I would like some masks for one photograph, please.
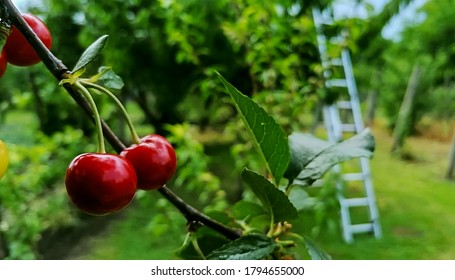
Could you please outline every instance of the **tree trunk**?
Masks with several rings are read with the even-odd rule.
[[[35,111],[38,117],[40,130],[43,132],[45,132],[47,121],[48,123],[46,109],[43,101],[40,95],[40,90],[38,84],[37,86],[36,76],[34,72],[33,71],[29,71],[29,75],[30,85],[31,92],[34,98]]]
[[[412,71],[407,87],[403,101],[401,105],[397,120],[393,134],[393,140],[394,140],[391,152],[395,152],[402,148],[404,144],[404,141],[410,130],[410,117],[412,113],[414,100],[416,95],[418,83],[421,75],[421,70],[419,66],[415,64]]]
[[[323,106],[322,102],[318,102],[315,106],[313,113],[313,120],[310,129],[310,133],[315,134],[323,118],[322,117],[322,110]]]
[[[372,126],[374,124],[375,116],[377,105],[378,95],[379,93],[377,89],[373,89],[369,91],[367,104],[367,108],[366,121],[368,125],[368,126]]]

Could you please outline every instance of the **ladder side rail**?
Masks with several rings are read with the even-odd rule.
[[[351,230],[352,223],[351,220],[349,207],[343,206],[340,207],[340,212],[342,227],[343,240],[347,243],[352,243],[354,238],[353,236],[353,232]],[[337,185],[342,183],[340,182],[341,183],[337,183]],[[337,200],[341,201],[339,197],[339,199]],[[341,199],[345,199],[343,198],[341,198]]]
[[[328,135],[328,140],[332,143],[336,143],[340,141],[342,137],[342,124],[338,114],[337,113],[337,109],[336,105],[332,104],[333,105],[324,105],[323,109],[324,121]]]
[[[382,237],[382,231],[381,226],[379,220],[379,211],[377,207],[376,200],[373,183],[372,181],[370,168],[369,159],[365,158],[360,158],[360,162],[362,170],[364,174],[364,186],[366,194],[369,204],[369,212],[371,221],[373,225],[373,232],[376,239]]]
[[[354,76],[352,64],[349,51],[347,48],[343,48],[342,52],[341,52],[344,69],[346,80],[351,102],[354,121],[354,124],[358,134],[364,129],[364,125],[361,111],[359,98]]]

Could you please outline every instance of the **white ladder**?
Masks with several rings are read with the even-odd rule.
[[[323,108],[323,114],[324,122],[328,135],[329,141],[333,143],[341,141],[345,132],[358,133],[364,129],[364,125],[359,102],[358,94],[349,51],[346,47],[342,47],[340,58],[333,59],[328,56],[327,45],[331,43],[340,44],[344,38],[338,37],[333,41],[328,41],[323,31],[323,25],[330,25],[333,21],[333,17],[330,10],[321,11],[317,8],[313,8],[313,17],[317,33],[317,41],[322,64],[326,88],[332,88],[337,87],[346,89],[349,96],[349,100],[341,101],[337,101],[332,104],[325,104]],[[363,183],[364,192],[363,196],[351,198],[347,198],[343,189],[343,182],[338,181],[337,186],[343,237],[346,243],[353,243],[354,234],[359,233],[371,233],[377,238],[382,237],[381,226],[379,220],[379,213],[377,208],[373,184],[371,176],[369,159],[365,158],[360,158],[359,172],[353,172],[342,174],[341,165],[334,166],[334,171],[343,176],[341,177],[349,188],[349,182],[357,181]],[[354,207],[368,207],[368,221],[364,223],[352,223],[350,209]],[[340,110],[345,110],[349,111],[352,118],[352,123],[342,122],[340,115]],[[335,79],[329,67],[342,67],[344,77]]]

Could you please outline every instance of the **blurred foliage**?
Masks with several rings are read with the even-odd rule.
[[[325,176],[321,186],[317,191],[314,189],[293,188],[289,196],[291,200],[299,211],[299,213],[303,218],[295,224],[298,227],[302,227],[302,230],[310,232],[313,238],[317,238],[322,233],[327,233],[332,235],[336,235],[340,232],[339,215],[339,203],[337,195],[339,195],[340,190],[338,188],[337,182],[340,183],[338,174],[330,173]]]
[[[0,258],[15,259],[34,259],[39,257],[36,245],[44,231],[58,228],[64,226],[74,224],[77,220],[76,212],[72,211],[68,201],[65,188],[62,182],[67,166],[74,156],[85,150],[93,150],[94,148],[83,136],[81,131],[68,127],[62,132],[56,133],[51,137],[38,133],[36,137],[36,145],[16,145],[8,143],[10,155],[10,165],[6,175],[0,182],[0,243],[3,254]]]
[[[111,66],[126,82],[125,92],[129,99],[136,101],[144,113],[145,121],[155,126],[157,132],[163,132],[163,124],[180,122],[183,118],[178,111],[178,106],[187,94],[200,94],[203,103],[208,97],[207,88],[200,80],[210,79],[210,68],[214,65],[224,65],[231,74],[241,70],[242,64],[233,58],[241,57],[234,52],[219,28],[220,21],[227,16],[226,1],[164,1],[143,0],[139,1],[80,1],[79,10],[75,10],[75,16],[79,15],[81,28],[78,41],[85,46],[102,34],[110,34],[109,46],[104,54],[102,63]],[[51,11],[54,4],[63,5],[61,1],[49,1]]]
[[[184,1],[133,0],[125,1],[67,1],[45,0],[41,6],[28,8],[46,20],[54,36],[54,53],[71,67],[84,48],[102,34],[110,34],[109,45],[99,62],[113,67],[125,80],[124,101],[135,101],[143,111],[144,122],[154,125],[157,132],[165,132],[164,124],[185,121],[195,122],[203,126],[225,122],[230,115],[228,110],[216,105],[219,95],[213,73],[216,69],[244,93],[263,95],[268,102],[273,99],[280,105],[285,103],[292,108],[274,109],[285,113],[282,119],[287,131],[287,123],[298,114],[287,114],[298,111],[301,106],[310,107],[315,103],[306,104],[308,95],[317,93],[321,87],[321,72],[310,8],[314,5],[325,7],[332,1],[309,1],[277,0],[264,2],[260,0]],[[452,0],[440,0],[425,4],[421,11],[423,20],[409,25],[397,41],[388,41],[381,37],[382,27],[412,1],[406,0],[394,0],[388,2],[381,11],[374,11],[369,1],[357,1],[367,6],[368,19],[356,18],[338,21],[338,25],[349,30],[349,46],[353,52],[361,97],[365,101],[368,90],[374,89],[380,93],[380,103],[384,108],[392,127],[413,63],[420,63],[427,71],[418,91],[427,92],[442,85],[449,87],[453,72],[449,67],[454,52],[448,35],[454,29],[447,19],[452,17]],[[0,112],[9,106],[14,89],[33,93],[34,104],[43,104],[37,111],[42,120],[42,130],[48,134],[60,130],[67,123],[77,122],[86,133],[90,133],[90,126],[79,120],[72,110],[58,110],[59,106],[68,102],[60,93],[47,96],[47,92],[58,92],[57,87],[47,82],[50,78],[41,79],[43,72],[41,68],[35,67],[32,75],[21,75],[24,69],[13,69],[8,77],[9,82],[0,85],[7,92],[1,99]],[[428,94],[419,94],[414,119],[416,123],[422,114],[438,108],[427,106],[438,102]],[[287,99],[296,102],[282,102],[284,93]],[[30,89],[31,78],[35,89]]]
[[[225,199],[226,195],[225,191],[221,189],[221,184],[220,179],[211,172],[209,168],[211,160],[204,151],[204,145],[195,138],[196,131],[187,123],[182,124],[168,125],[166,127],[170,133],[167,139],[172,143],[176,151],[178,163],[178,168],[176,172],[178,175],[172,183],[172,187],[185,193],[191,198],[192,203],[196,203],[203,207],[208,207],[212,209],[220,210],[227,206]]]
[[[154,126],[157,132],[165,133],[163,124],[180,122],[186,120],[188,112],[192,112],[191,121],[204,125],[212,124],[225,119],[216,119],[218,107],[213,105],[218,98],[214,70],[222,72],[224,76],[243,92],[250,94],[265,90],[272,94],[277,90],[286,92],[297,98],[314,92],[311,80],[319,75],[313,71],[318,58],[310,9],[312,3],[303,3],[299,1],[281,0],[267,1],[247,0],[198,1],[194,0],[180,1],[137,0],[123,1],[66,1],[46,0],[41,10],[56,37],[55,52],[71,68],[81,50],[102,34],[110,34],[109,43],[99,63],[111,66],[127,82],[124,90],[127,101],[135,101],[143,111],[144,121]],[[201,105],[205,110],[197,110]]]

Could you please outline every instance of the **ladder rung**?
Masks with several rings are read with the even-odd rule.
[[[362,173],[348,173],[343,175],[343,179],[346,181],[360,181],[365,179],[365,175]]]
[[[374,228],[373,223],[363,223],[365,224],[360,224],[350,225],[349,228],[352,233],[356,233],[373,232],[374,230]]]
[[[330,60],[330,64],[336,66],[343,66],[343,62],[341,58],[335,58]]]
[[[341,43],[345,42],[345,38],[344,38],[341,36],[334,36],[336,37],[332,37],[330,40],[330,43],[335,44],[343,44]]]
[[[342,124],[342,131],[347,132],[355,132],[357,131],[355,125],[353,124]]]
[[[322,28],[326,27],[330,27],[334,25],[334,21],[332,19],[325,17],[321,17],[320,22],[319,20],[319,24]]]
[[[326,81],[326,86],[329,87],[347,87],[347,81],[344,79],[331,79]]]
[[[352,105],[350,101],[338,101],[337,104],[338,108],[343,109],[352,109]]]
[[[349,198],[341,199],[340,202],[341,206],[344,207],[356,207],[367,206],[369,205],[369,201],[367,197],[363,197],[361,198]]]

